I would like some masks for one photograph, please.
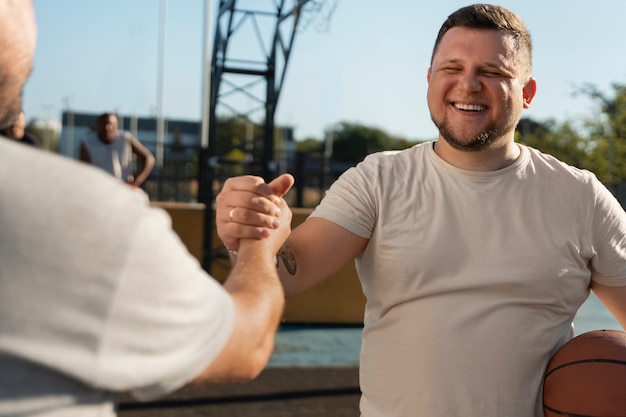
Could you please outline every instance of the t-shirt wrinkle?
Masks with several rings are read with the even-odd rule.
[[[98,371],[94,378],[94,385],[100,387],[105,388],[101,382],[102,374],[102,370],[105,369],[108,363],[104,354],[104,347],[108,343],[110,334],[111,318],[113,312],[116,306],[120,292],[120,281],[123,277],[122,271],[126,269],[131,251],[126,249],[122,254],[123,260],[119,263],[120,267],[114,276],[116,276],[115,287],[115,291],[109,302],[107,312],[102,319],[103,326],[97,349],[95,353],[95,366]],[[134,216],[135,221],[130,221],[128,226],[134,229],[128,233],[132,238],[126,241],[130,249],[141,237],[136,233],[139,227],[139,222],[143,220],[138,216]]]

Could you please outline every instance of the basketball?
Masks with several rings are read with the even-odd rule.
[[[580,335],[570,340],[558,350],[549,363],[545,373],[543,406],[546,417],[576,416],[581,417],[626,417],[626,332],[614,330],[595,330]]]

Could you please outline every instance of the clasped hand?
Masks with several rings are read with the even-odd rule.
[[[283,174],[267,184],[262,178],[254,176],[245,176],[233,177],[226,180],[222,189],[216,198],[216,223],[218,236],[227,247],[236,251],[239,247],[240,239],[263,239],[270,238],[269,244],[274,245],[273,249],[276,253],[290,233],[292,213],[288,206],[282,197],[290,190],[294,183],[293,177],[289,174]]]

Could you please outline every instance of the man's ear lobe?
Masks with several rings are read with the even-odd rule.
[[[523,102],[524,108],[529,108],[532,101],[536,93],[536,89],[537,87],[535,78],[531,78],[523,88]]]

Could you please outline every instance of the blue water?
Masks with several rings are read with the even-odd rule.
[[[359,352],[361,344],[361,326],[283,326],[277,335],[275,351],[271,358],[268,366],[276,367],[299,366],[357,366],[359,362]],[[579,310],[574,322],[576,335],[595,329],[621,329],[618,323],[595,296],[592,294]]]
[[[581,306],[574,321],[575,331],[575,335],[598,329],[613,329],[622,330],[622,328],[611,314],[592,292],[587,301]]]
[[[277,335],[274,354],[270,359],[268,366],[354,366],[359,364],[359,352],[361,344],[361,335],[362,327],[358,326],[283,326]]]

